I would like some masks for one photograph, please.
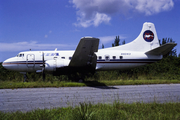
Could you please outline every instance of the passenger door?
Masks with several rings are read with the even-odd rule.
[[[27,56],[26,63],[28,68],[33,68],[35,65],[35,55],[33,54],[28,54]]]

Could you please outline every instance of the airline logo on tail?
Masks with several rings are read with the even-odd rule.
[[[148,42],[152,42],[154,38],[154,35],[152,31],[148,30],[144,32],[143,36],[144,40]]]

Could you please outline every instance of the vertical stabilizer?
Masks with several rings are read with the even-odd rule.
[[[151,50],[160,46],[159,43],[158,37],[156,31],[154,24],[149,22],[145,22],[143,25],[143,27],[140,34],[139,35],[135,40],[127,44],[115,47],[109,48],[107,49],[118,50],[125,50],[136,51],[140,51],[145,52]]]

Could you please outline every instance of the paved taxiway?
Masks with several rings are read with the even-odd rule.
[[[119,86],[115,86],[107,87],[109,86],[101,87],[71,87],[49,88],[37,88],[15,89],[0,89],[0,111],[8,112],[9,111],[13,112],[18,110],[23,111],[28,111],[33,110],[38,108],[41,109],[47,108],[62,107],[73,106],[77,105],[81,102],[86,102],[86,103],[90,102],[95,104],[98,103],[112,103],[116,100],[117,101],[129,103],[136,102],[161,102],[159,103],[168,102],[180,102],[180,84],[161,84],[157,85],[135,85]]]

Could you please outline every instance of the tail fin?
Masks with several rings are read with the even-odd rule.
[[[156,48],[160,46],[158,38],[155,27],[153,23],[145,22],[143,25],[143,27],[140,34],[139,35],[135,40],[127,44],[116,47],[110,48],[108,49],[119,50],[123,50],[138,51],[146,52]]]

